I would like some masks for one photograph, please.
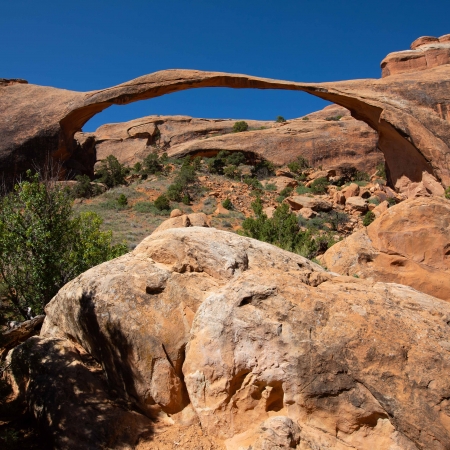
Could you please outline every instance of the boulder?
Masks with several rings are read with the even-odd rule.
[[[355,197],[359,195],[360,189],[359,185],[355,183],[351,183],[350,185],[343,188],[342,189],[341,191],[345,197],[347,199],[351,197]]]
[[[357,274],[362,277],[373,280],[405,284],[426,293],[450,302],[450,202],[442,198],[432,198],[410,199],[388,209],[385,201],[372,211],[378,218],[366,229],[359,231],[328,249],[324,256],[325,265],[332,271],[347,275]]]
[[[450,446],[450,385],[447,374],[450,368],[450,345],[448,338],[450,304],[404,286],[335,275],[302,257],[262,242],[210,228],[193,227],[164,230],[145,239],[133,252],[90,269],[64,286],[48,305],[41,334],[15,354],[23,356],[26,380],[20,387],[38,413],[43,428],[54,431],[62,422],[59,417],[78,417],[63,425],[80,427],[80,416],[92,421],[80,432],[83,448],[120,448],[102,429],[90,435],[94,445],[83,439],[100,421],[118,436],[130,423],[132,438],[139,436],[141,415],[130,416],[127,408],[119,412],[117,401],[105,404],[103,391],[89,378],[78,374],[82,364],[105,372],[110,390],[127,405],[135,405],[145,414],[165,421],[164,433],[152,433],[150,448],[158,448],[168,434],[175,439],[182,421],[198,419],[202,428],[191,428],[228,449],[329,448],[442,450]],[[221,447],[200,445],[199,440],[183,441],[184,449]],[[42,401],[33,401],[34,388],[40,386],[46,393]],[[112,421],[102,408],[110,407],[119,415]],[[64,411],[58,417],[49,404],[58,404]],[[53,373],[58,378],[54,389],[45,390],[53,381]],[[93,415],[90,408],[97,408],[98,392],[100,414]],[[61,365],[51,365],[62,352]],[[33,351],[42,344],[46,352]],[[77,394],[64,399],[67,391]]]
[[[310,208],[306,207],[299,209],[298,214],[300,215],[304,218],[306,219],[310,219],[316,217],[317,214]]]
[[[267,179],[264,184],[275,184],[276,188],[276,190],[278,193],[285,189],[286,188],[294,188],[298,186],[298,182],[294,179],[289,177],[283,176],[278,176]]]
[[[302,196],[297,195],[297,196],[288,197],[285,200],[290,206],[293,210],[298,210],[302,208],[309,208],[315,211],[328,211],[332,209],[332,204],[324,199],[318,197],[314,197]]]
[[[178,217],[183,215],[183,212],[182,211],[178,209],[173,209],[175,210],[172,210],[170,214],[170,218],[173,218]]]
[[[363,212],[367,211],[368,207],[367,206],[367,202],[361,197],[356,196],[354,197],[350,197],[346,199],[346,207],[351,210],[362,212]]]
[[[156,233],[165,230],[175,228],[183,228],[196,226],[205,227],[209,227],[207,215],[203,213],[193,213],[188,215],[186,214],[179,215],[177,212],[176,215],[170,218],[163,222],[155,229],[153,233]],[[179,211],[178,209],[174,211]]]

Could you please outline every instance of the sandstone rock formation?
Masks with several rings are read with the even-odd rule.
[[[416,39],[411,45],[411,50],[390,53],[381,63],[382,73],[382,77],[409,72],[414,72],[424,70],[443,65],[450,64],[450,33],[439,38],[426,36]]]
[[[45,396],[33,396],[38,374],[51,366],[53,358],[26,358],[26,352],[42,355],[37,348],[41,345],[56,346],[66,364],[60,380],[66,380],[67,371],[76,371],[86,351],[102,366],[111,389],[127,404],[135,405],[148,416],[155,418],[154,428],[162,421],[178,430],[179,423],[189,421],[194,430],[199,420],[204,434],[220,448],[231,450],[294,448],[305,450],[322,449],[419,449],[442,450],[450,446],[450,386],[447,374],[450,368],[450,344],[448,340],[450,304],[401,285],[380,283],[332,274],[302,257],[261,242],[209,228],[192,227],[167,230],[148,237],[131,253],[91,269],[66,285],[46,307],[47,314],[40,337],[32,338],[26,349],[12,351],[12,358],[22,352],[30,381],[21,384],[20,397],[27,396],[29,405],[47,429],[57,437],[62,419],[71,417],[79,409],[76,396],[58,412],[58,420],[54,421],[50,383]],[[117,418],[118,435],[129,420],[131,412],[120,409]],[[151,446],[145,447],[141,439],[140,448],[158,448],[160,435],[149,430]],[[135,421],[136,434],[140,433],[143,418]],[[62,391],[58,399],[62,399],[66,391],[58,382],[55,388]],[[70,372],[74,391],[79,379]],[[200,447],[186,442],[183,447],[188,450]],[[11,380],[22,380],[10,370]],[[70,353],[74,347],[79,348],[79,355]],[[73,430],[73,424],[66,420],[65,425]]]
[[[178,157],[189,155],[212,156],[221,150],[245,152],[252,157],[261,157],[279,165],[287,164],[301,155],[315,165],[333,166],[348,163],[354,166],[360,171],[373,172],[377,164],[383,161],[383,156],[377,149],[377,134],[363,122],[354,120],[347,109],[336,105],[330,105],[322,110],[302,118],[292,120],[282,123],[246,120],[249,125],[250,132],[233,133],[232,129],[236,120],[199,119],[183,116],[150,116],[123,123],[100,126],[94,133],[76,133],[75,138],[86,153],[94,150],[98,161],[112,154],[121,162],[130,166],[139,161],[155,149],[156,145],[171,156]],[[333,119],[341,116],[340,120]]]
[[[370,225],[331,247],[323,256],[324,263],[329,270],[346,275],[356,275],[372,280],[405,284],[433,296],[450,301],[450,201],[436,197],[431,198],[420,198],[408,200],[386,210]]]
[[[84,93],[28,84],[3,82],[0,86],[0,170],[11,175],[28,167],[32,158],[43,160],[50,155],[66,162],[67,168],[89,172],[95,162],[95,155],[77,148],[74,136],[91,117],[113,104],[124,104],[139,100],[146,99],[185,89],[216,86],[239,88],[280,89],[304,91],[347,108],[355,118],[365,121],[379,134],[379,147],[384,154],[388,168],[389,183],[398,190],[413,197],[415,189],[422,189],[432,194],[442,195],[443,187],[450,185],[450,123],[450,66],[446,64],[427,69],[393,75],[384,78],[324,83],[301,83],[261,78],[244,75],[186,70],[167,70],[144,76],[110,88]]]

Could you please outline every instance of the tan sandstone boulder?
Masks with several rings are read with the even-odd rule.
[[[291,207],[294,210],[298,210],[302,208],[308,208],[314,211],[328,211],[332,209],[332,204],[329,202],[319,197],[312,197],[296,195],[295,196],[289,197],[285,200]]]
[[[325,449],[398,450],[443,450],[450,446],[450,381],[449,304],[404,286],[333,275],[302,257],[262,242],[210,228],[193,227],[166,230],[148,237],[133,252],[91,269],[66,285],[48,305],[41,339],[69,339],[90,353],[103,367],[110,385],[119,395],[152,417],[165,418],[167,431],[192,410],[201,422],[201,432],[228,450],[294,448],[305,450]],[[154,433],[151,444],[157,449],[162,435]],[[184,448],[193,450],[200,445],[185,443]]]
[[[426,293],[450,302],[450,202],[442,198],[433,197],[408,200],[388,209],[386,201],[373,210],[376,215],[384,209],[380,216],[366,229],[359,231],[331,247],[324,255],[324,262],[328,269],[341,274],[359,276],[373,280],[405,284]]]
[[[174,210],[171,214],[170,218],[163,222],[155,229],[153,233],[156,233],[165,230],[175,228],[183,228],[196,226],[205,227],[209,227],[208,219],[205,213],[200,213],[184,214],[179,210]]]

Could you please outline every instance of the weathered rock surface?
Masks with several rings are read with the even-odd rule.
[[[330,211],[332,208],[332,204],[326,200],[318,197],[310,197],[306,196],[294,195],[294,196],[286,198],[285,202],[286,201],[294,211],[303,208],[308,208],[314,211]]]
[[[440,198],[419,198],[405,201],[389,209],[384,205],[375,212],[384,210],[374,222],[365,229],[357,232],[330,248],[324,255],[324,262],[328,269],[341,274],[356,275],[376,281],[393,282],[407,285],[433,296],[450,301],[450,201]]]
[[[450,122],[450,66],[445,64],[427,69],[393,75],[384,78],[324,83],[303,83],[274,80],[243,75],[187,70],[168,70],[146,75],[114,87],[85,93],[20,83],[2,83],[0,99],[0,170],[11,176],[29,166],[31,160],[44,160],[48,155],[66,162],[67,169],[89,172],[93,168],[96,158],[94,148],[81,150],[73,137],[91,117],[113,104],[124,104],[190,88],[221,86],[220,87],[301,90],[350,109],[352,116],[369,124],[379,135],[378,145],[384,154],[387,163],[389,183],[399,191],[408,194],[418,188],[422,188],[434,195],[441,195],[445,186],[450,185]]]
[[[382,77],[386,77],[391,75],[424,70],[443,65],[450,64],[450,35],[447,34],[439,38],[431,37],[422,37],[415,40],[411,45],[411,50],[402,51],[390,53],[381,63],[382,73]]]
[[[199,227],[209,227],[208,221],[208,217],[203,213],[181,214],[176,213],[176,214],[173,218],[172,216],[157,227],[153,233],[158,233],[158,232],[174,228],[182,228],[198,226]],[[174,211],[179,211],[178,209]]]
[[[47,342],[83,347],[102,365],[111,389],[151,417],[163,417],[178,430],[180,418],[190,416],[193,408],[204,433],[229,450],[256,448],[341,449],[444,449],[450,447],[450,381],[449,304],[403,286],[333,275],[302,257],[261,242],[209,228],[192,227],[167,230],[148,237],[131,253],[91,269],[66,285],[49,304],[41,335],[32,346]],[[44,371],[47,363],[41,359],[32,375]],[[200,444],[186,441],[183,448],[194,449]],[[52,400],[50,394],[41,405],[45,409]],[[156,449],[159,437],[155,435],[152,442]],[[44,422],[52,417],[41,414]]]

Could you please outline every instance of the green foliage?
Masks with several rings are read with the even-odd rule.
[[[248,185],[251,189],[256,190],[263,190],[263,186],[262,185],[257,178],[254,178],[247,176],[245,177],[244,178],[244,183]]]
[[[164,164],[160,159],[156,151],[147,155],[144,159],[142,165],[141,174],[145,176],[151,175],[158,174],[162,173],[164,169]]]
[[[389,205],[389,207],[395,206],[397,202],[396,202],[395,198],[391,197],[389,197],[386,199]]]
[[[337,116],[331,116],[324,119],[327,121],[339,121],[342,117],[342,115],[335,115]]]
[[[372,211],[368,211],[365,215],[363,221],[363,225],[367,227],[368,226],[375,220],[375,215]]]
[[[379,163],[376,167],[377,171],[376,175],[383,179],[386,180],[386,168],[385,163]]]
[[[296,192],[301,195],[312,193],[312,192],[311,188],[307,187],[303,185],[298,185],[296,189]]]
[[[226,198],[222,203],[222,205],[225,209],[230,210],[234,207],[233,206],[231,200],[228,198]]]
[[[237,166],[233,165],[228,165],[230,166],[226,166],[223,170],[223,174],[227,177],[231,179],[237,180],[241,178],[242,172]]]
[[[312,193],[315,194],[324,194],[327,192],[327,188],[329,184],[329,183],[326,177],[320,177],[313,181],[310,187]]]
[[[273,163],[267,160],[263,159],[258,161],[252,169],[252,174],[260,178],[266,177],[274,174],[275,170],[275,167]]]
[[[232,151],[226,158],[226,164],[229,165],[239,166],[240,164],[244,164],[246,161],[245,155],[241,152],[236,151]]]
[[[375,205],[379,205],[380,203],[379,199],[377,197],[373,197],[368,199],[368,203],[374,204]]]
[[[235,152],[221,151],[214,157],[209,159],[208,164],[208,171],[211,173],[216,173],[221,175],[225,173],[225,167],[230,166],[234,166],[236,171],[240,164],[244,164],[246,160],[245,155],[241,152]],[[232,169],[228,169],[228,173],[231,173]]]
[[[133,167],[132,169],[134,173],[139,174],[141,173],[142,169],[142,163],[140,162],[136,162]]]
[[[39,177],[28,172],[28,179],[16,185],[13,192],[0,199],[0,274],[7,291],[7,297],[15,307],[16,312],[24,318],[28,318],[27,307],[31,308],[33,314],[41,314],[45,306],[64,284],[91,267],[124,253],[127,248],[123,245],[111,246],[112,233],[99,231],[102,221],[96,213],[89,212],[73,217],[71,196],[66,190],[49,183],[40,182]]]
[[[296,160],[288,164],[288,167],[290,171],[294,173],[299,174],[305,169],[309,168],[309,163],[307,159],[302,156],[299,156]]]
[[[247,122],[243,121],[237,121],[233,126],[233,132],[243,132],[248,130],[248,126]]]
[[[276,191],[277,189],[276,184],[272,183],[266,183],[266,185],[264,187],[266,191]]]
[[[110,188],[120,185],[126,184],[125,177],[129,174],[129,169],[119,162],[115,156],[109,155],[106,159],[102,161],[100,167],[96,173],[99,182],[103,183]]]
[[[334,211],[332,211],[328,213],[322,213],[322,216],[325,223],[329,223],[330,224],[333,231],[338,231],[341,226],[346,224],[349,220],[349,216],[345,213],[332,210]]]
[[[134,204],[133,208],[136,212],[146,214],[150,214],[162,216],[166,216],[170,214],[170,209],[166,209],[160,210],[156,208],[154,202],[142,201],[143,202],[138,202]]]
[[[277,196],[277,201],[280,203],[286,198],[290,196],[293,191],[293,188],[291,187],[285,187],[280,193],[278,197]]]
[[[354,176],[355,181],[364,181],[369,182],[370,180],[370,176],[368,173],[360,171],[356,171],[355,175]]]
[[[128,205],[128,200],[126,196],[122,193],[122,195],[121,193],[117,199],[117,202],[119,206],[119,207],[124,208]]]
[[[91,184],[90,178],[86,175],[79,175],[75,177],[77,182],[72,188],[72,192],[75,198],[90,198],[100,194],[103,191],[100,187],[93,183]]]
[[[286,122],[286,119],[282,116],[278,115],[280,116],[277,116],[276,121],[278,123],[282,123]]]
[[[169,200],[166,195],[162,194],[154,201],[154,206],[160,211],[166,210],[170,210],[170,204]]]
[[[305,121],[307,121],[311,119],[307,116],[306,116],[301,119]]]
[[[450,200],[450,187],[447,187],[444,194],[445,198]]]
[[[251,205],[256,217],[245,219],[242,224],[243,229],[241,234],[266,242],[276,245],[286,250],[298,253],[308,258],[312,258],[318,254],[324,252],[327,248],[335,243],[330,234],[319,232],[312,227],[303,232],[300,231],[300,227],[295,214],[291,213],[287,204],[280,205],[275,211],[272,218],[269,219],[264,212],[261,200],[258,198]]]
[[[188,156],[183,161],[181,168],[178,174],[175,178],[173,183],[168,187],[166,195],[169,200],[180,202],[181,201],[185,204],[189,204],[191,197],[193,193],[194,187],[198,180],[195,168],[192,164],[192,162]]]

